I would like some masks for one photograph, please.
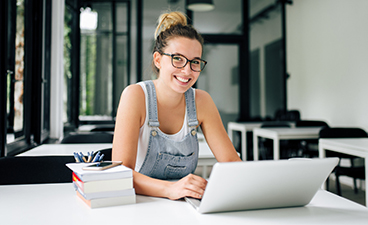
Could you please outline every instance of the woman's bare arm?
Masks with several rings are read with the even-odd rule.
[[[237,161],[241,161],[232,143],[227,134],[222,122],[217,108],[210,95],[206,91],[196,89],[196,101],[198,117],[202,131],[210,148],[218,161],[221,162]]]

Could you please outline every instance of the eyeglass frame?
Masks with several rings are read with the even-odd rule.
[[[175,53],[177,54],[171,54],[162,52],[158,52],[162,55],[170,56],[171,58],[172,66],[179,69],[184,68],[188,63],[189,61],[190,63],[190,64],[189,64],[192,71],[197,72],[202,72],[205,67],[207,63],[208,62],[202,59],[198,58],[197,58],[190,60],[183,55],[181,54]],[[174,60],[173,57],[175,56],[181,56],[185,58],[186,60],[185,64],[181,67],[175,66],[173,60]],[[195,70],[192,68],[192,64],[191,63],[195,60],[199,60],[203,62],[204,64],[200,71]]]

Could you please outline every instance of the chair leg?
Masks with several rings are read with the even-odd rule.
[[[339,180],[339,176],[337,174],[336,176],[336,187],[337,195],[341,196],[341,189]]]
[[[357,178],[353,178],[354,189],[354,193],[357,194],[358,192],[357,184],[356,179]],[[354,166],[354,159],[352,158],[350,159],[351,165],[352,169]]]
[[[358,190],[356,178],[353,178],[354,186],[354,193],[357,194],[358,192]]]

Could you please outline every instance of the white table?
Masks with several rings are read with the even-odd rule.
[[[266,121],[262,122],[250,121],[248,122],[229,122],[228,125],[227,129],[228,131],[228,135],[231,141],[233,142],[233,131],[239,131],[241,134],[241,149],[242,159],[243,161],[247,161],[247,141],[248,143],[247,136],[247,132],[252,132],[255,128],[259,128],[265,123],[271,123],[276,121]],[[281,121],[287,123],[292,127],[295,127],[295,122],[289,121]]]
[[[100,143],[96,144],[43,144],[29,150],[16,156],[73,156],[74,151],[75,152],[80,152],[85,153],[93,151],[95,152],[99,150],[110,148],[112,148],[112,144],[107,143],[103,143],[99,144]]]
[[[81,132],[91,132],[93,129],[98,128],[109,128],[113,129],[115,126],[115,124],[95,124],[97,125],[92,124],[90,125],[82,125],[78,127],[78,131]]]
[[[275,160],[280,159],[280,140],[294,140],[315,139],[319,139],[319,132],[322,127],[294,127],[292,128],[254,128],[253,133],[253,146],[254,160],[258,160],[259,158],[258,137],[273,139],[273,156]]]
[[[73,156],[73,152],[81,152],[85,154],[91,151],[97,152],[96,151],[108,148],[112,148],[112,144],[43,144],[32,149],[26,152],[22,153],[16,156],[53,156],[51,155],[60,156]],[[199,151],[198,166],[202,166],[203,170],[202,171],[202,177],[207,178],[208,171],[208,167],[214,165],[217,161],[215,157],[204,139],[199,140]]]
[[[368,138],[331,138],[325,139],[321,138],[320,140],[319,138],[319,158],[323,158],[327,155],[325,154],[326,150],[348,154],[350,155],[364,158],[365,164],[365,173],[367,177],[368,171]],[[368,207],[368,193],[367,189],[368,185],[368,180],[366,177],[365,182],[365,186],[366,190],[365,197],[365,202]]]
[[[255,225],[260,224],[293,224],[355,224],[367,224],[368,218],[368,209],[365,207],[346,199],[342,198],[324,190],[320,190],[312,200],[310,204],[304,207],[285,208],[281,209],[257,210],[208,214],[198,214],[192,206],[182,200],[174,201],[162,198],[157,198],[137,195],[137,204],[91,209],[78,198],[71,183],[63,184],[17,185],[0,186],[0,202],[1,224],[25,224],[29,225],[50,224],[74,225],[89,224],[158,224],[163,225],[170,224],[188,224],[192,225],[225,224],[240,225],[249,224]]]
[[[228,131],[228,135],[231,141],[233,142],[233,131],[239,131],[241,134],[241,152],[242,160],[245,161],[247,160],[247,132],[251,132],[254,128],[262,127],[260,126],[264,123],[262,122],[229,122],[228,125],[227,129]]]

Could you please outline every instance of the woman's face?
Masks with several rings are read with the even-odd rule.
[[[196,72],[191,69],[189,61],[183,68],[175,68],[172,64],[172,57],[155,52],[154,57],[156,67],[160,69],[159,80],[164,81],[166,85],[175,91],[179,93],[183,93],[191,87],[197,80],[200,72]],[[162,53],[175,54],[179,54],[185,56],[188,60],[192,60],[196,58],[200,58],[202,54],[202,47],[200,43],[196,40],[183,37],[176,37],[168,41],[168,44]]]

